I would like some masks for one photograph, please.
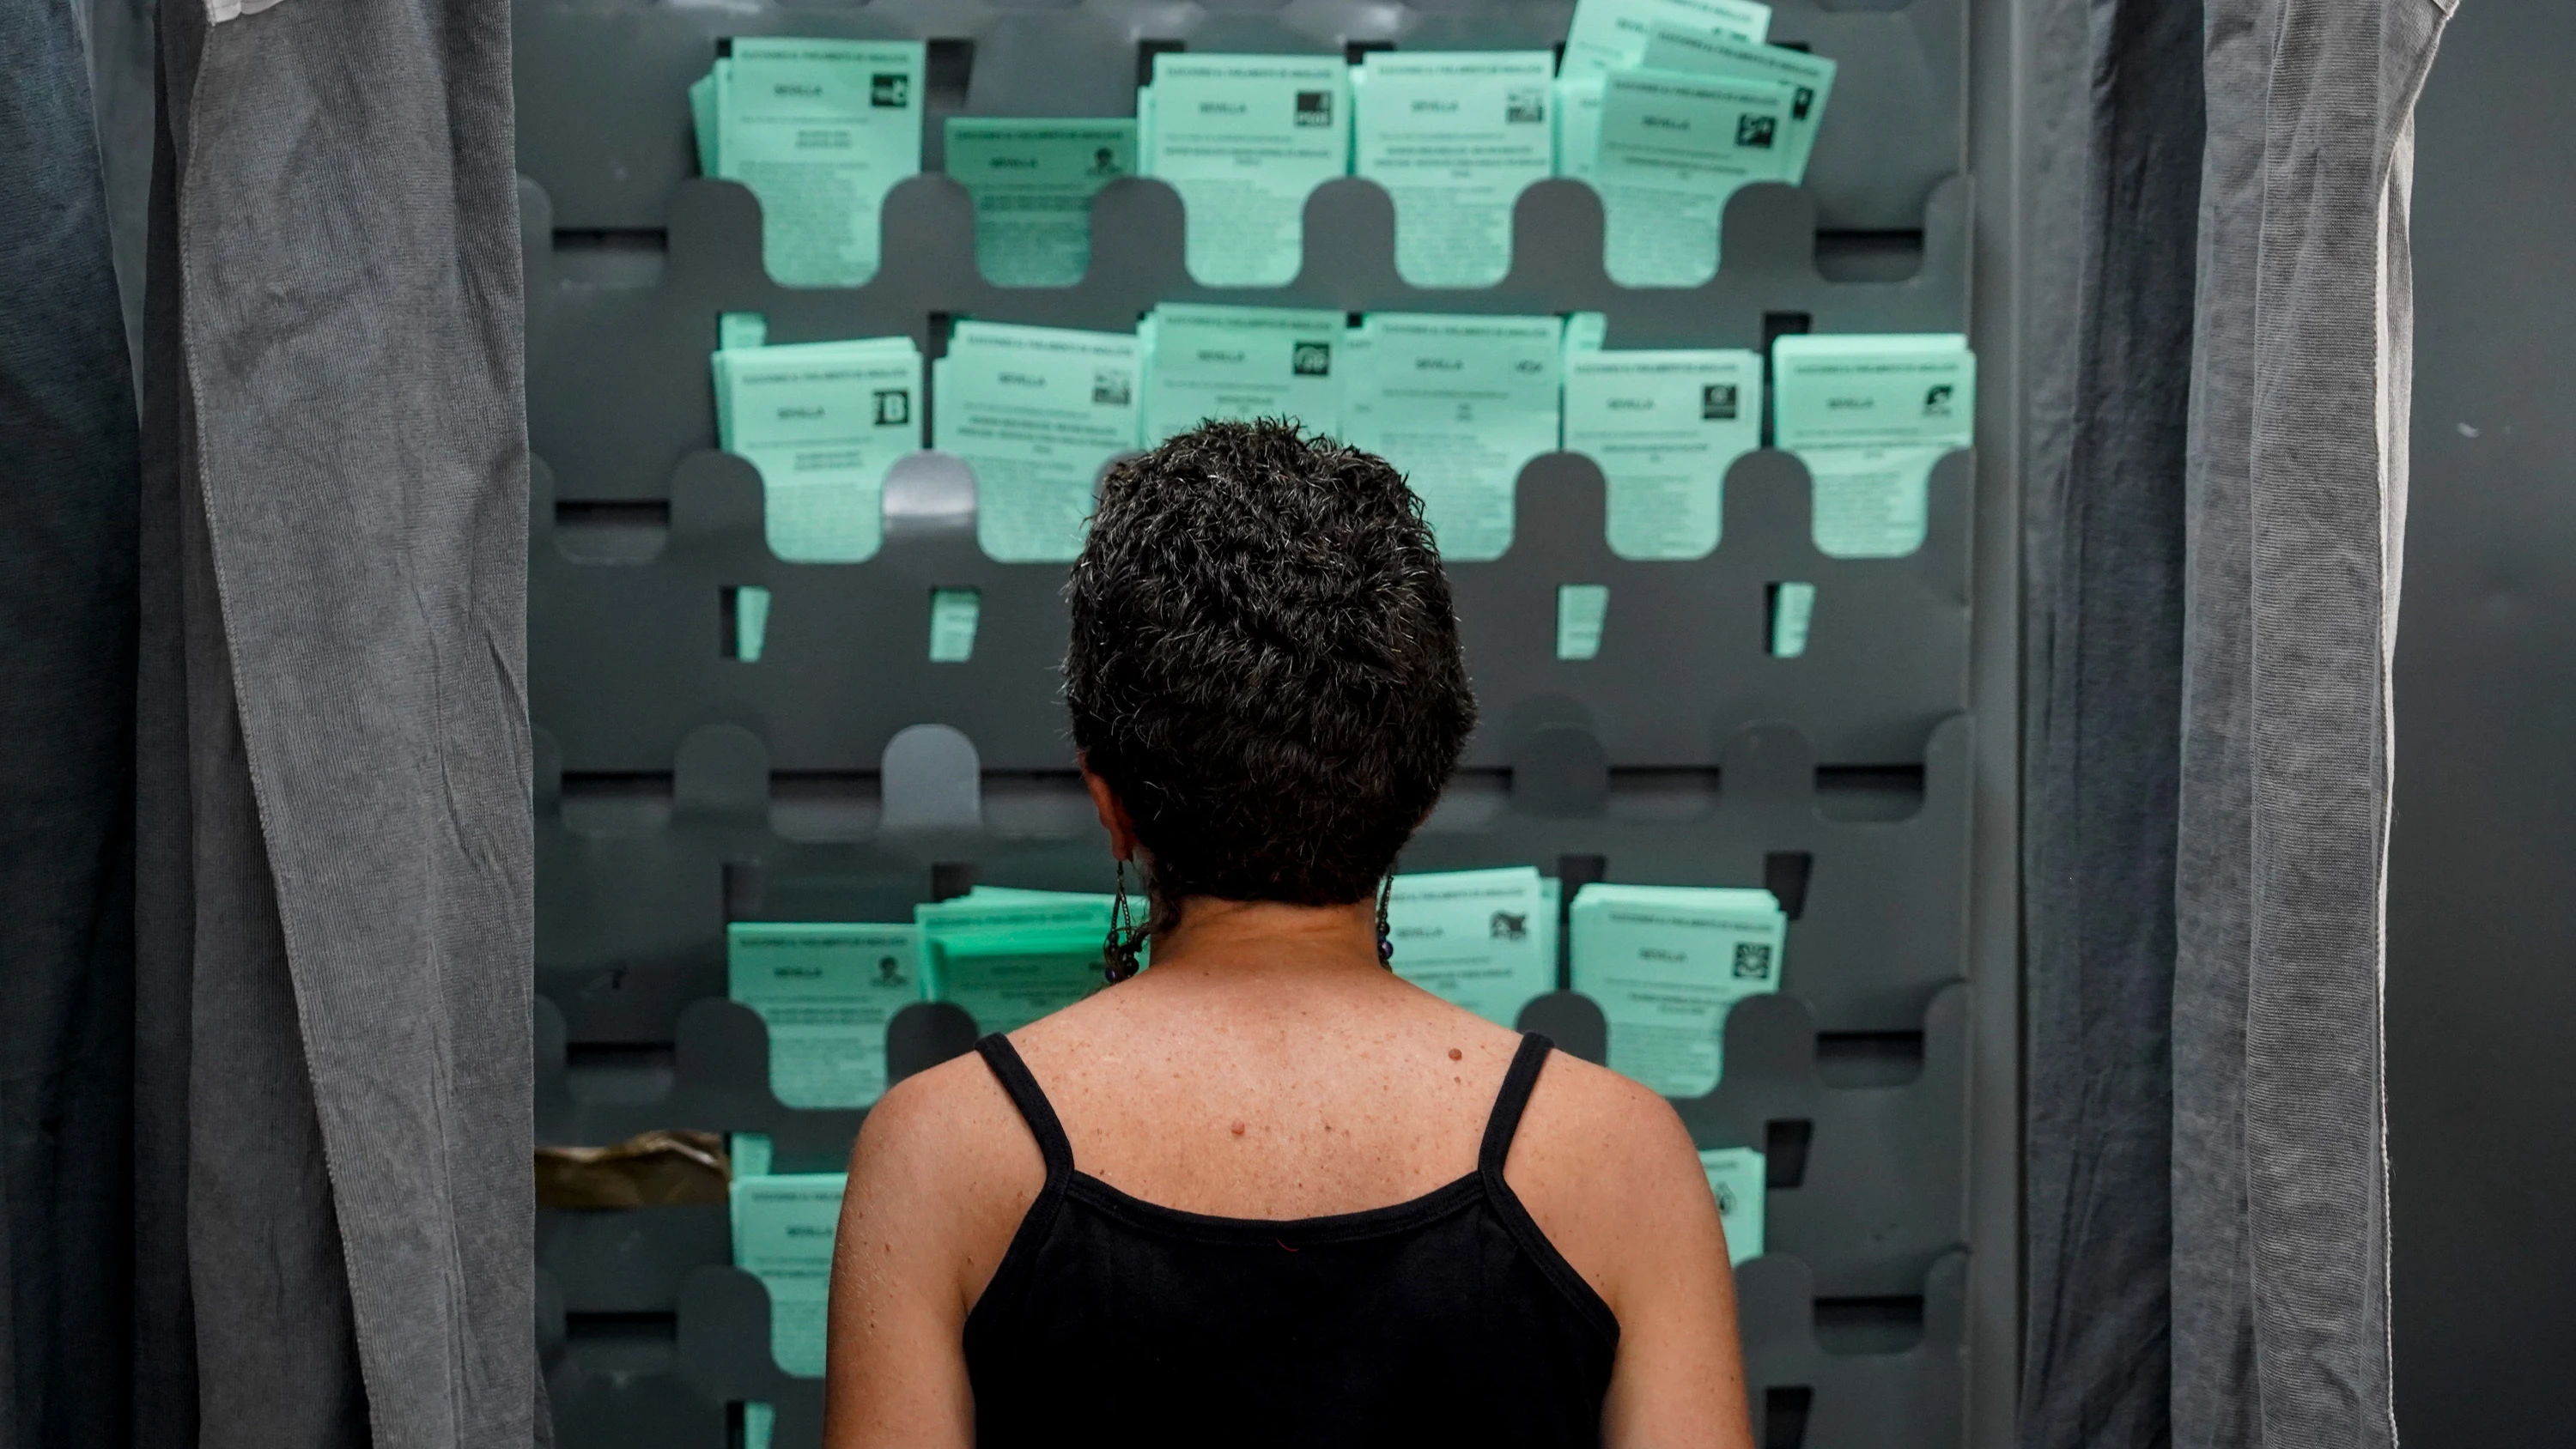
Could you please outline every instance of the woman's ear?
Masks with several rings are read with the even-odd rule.
[[[1086,758],[1078,757],[1082,778],[1093,802],[1102,827],[1109,836],[1114,858],[1122,862],[1135,859],[1139,846],[1132,820],[1108,783],[1089,769]]]

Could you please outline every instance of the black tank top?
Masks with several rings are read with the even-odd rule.
[[[1345,1449],[1349,1446],[1597,1446],[1618,1331],[1612,1310],[1551,1245],[1504,1179],[1514,1132],[1551,1044],[1526,1034],[1492,1110],[1476,1170],[1418,1199],[1371,1210],[1292,1220],[1238,1219],[1197,1214],[1142,1201],[1075,1168],[1069,1142],[1044,1094],[1006,1038],[988,1035],[977,1048],[1026,1121],[1043,1153],[1047,1178],[963,1330],[981,1449],[1092,1443],[1234,1449]]]

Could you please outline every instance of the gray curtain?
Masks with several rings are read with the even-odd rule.
[[[2030,1247],[2023,1441],[2028,1446],[2362,1446],[2392,1444],[2381,1054],[2382,933],[2390,738],[2387,683],[2404,500],[2410,318],[2405,240],[2413,106],[2453,0],[2208,0],[2201,6],[2090,0],[2083,97],[2067,120],[2088,135],[2090,164],[2075,195],[2085,262],[2061,313],[2080,341],[2063,422],[2033,417],[2034,439],[2064,438],[2034,487],[2029,546],[2043,593],[2030,663],[2034,721],[2027,788]]]
[[[2036,403],[2060,434],[2031,475],[2032,663],[2026,881],[2028,959],[2028,1308],[2023,1437],[2031,1447],[2162,1444],[2168,1399],[2173,1104],[2170,1026],[2174,978],[2178,725],[2183,674],[2184,467],[2193,349],[2192,289],[2203,134],[2200,0],[2123,0],[2072,7],[2055,55],[2082,149],[2044,224],[2079,241],[2054,314],[2039,323],[2073,344]]]
[[[125,1437],[130,1235],[127,1186],[133,1001],[131,751],[135,623],[136,425],[78,9],[72,0],[13,0],[0,7],[0,438],[0,884],[0,1446],[121,1444]]]
[[[136,1395],[139,1443],[275,1448],[526,1444],[534,1437],[530,1172],[530,792],[523,647],[526,476],[506,0],[295,0],[215,24],[193,0],[161,6],[161,119],[147,261],[142,626],[137,758],[139,857]]]

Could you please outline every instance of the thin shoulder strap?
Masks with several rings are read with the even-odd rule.
[[[1041,1150],[1050,1185],[1069,1176],[1073,1170],[1073,1157],[1069,1141],[1047,1097],[1011,1043],[999,1032],[980,1038],[975,1047],[1024,1120]]]
[[[1480,1154],[1479,1171],[1498,1179],[1504,1168],[1518,1126],[1533,1089],[1553,1045],[1545,1035],[1525,1032],[1492,1108]]]

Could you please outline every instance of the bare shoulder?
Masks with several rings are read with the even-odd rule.
[[[1028,1134],[1010,1100],[979,1055],[969,1053],[907,1077],[890,1088],[865,1116],[850,1165],[854,1174],[890,1169],[914,1176],[946,1177],[1017,1138],[1025,1142]],[[1028,1156],[1037,1160],[1033,1143]]]
[[[1688,1130],[1666,1099],[1630,1079],[1560,1051],[1551,1055],[1530,1101],[1507,1164],[1506,1179],[1553,1244],[1617,1312],[1633,1269],[1662,1260],[1676,1241],[1718,1234],[1717,1210]]]
[[[867,1114],[852,1153],[843,1233],[912,1255],[924,1271],[956,1284],[962,1306],[978,1295],[1044,1180],[1043,1159],[1023,1120],[980,1056],[970,1053],[907,1078],[890,1089]]]

